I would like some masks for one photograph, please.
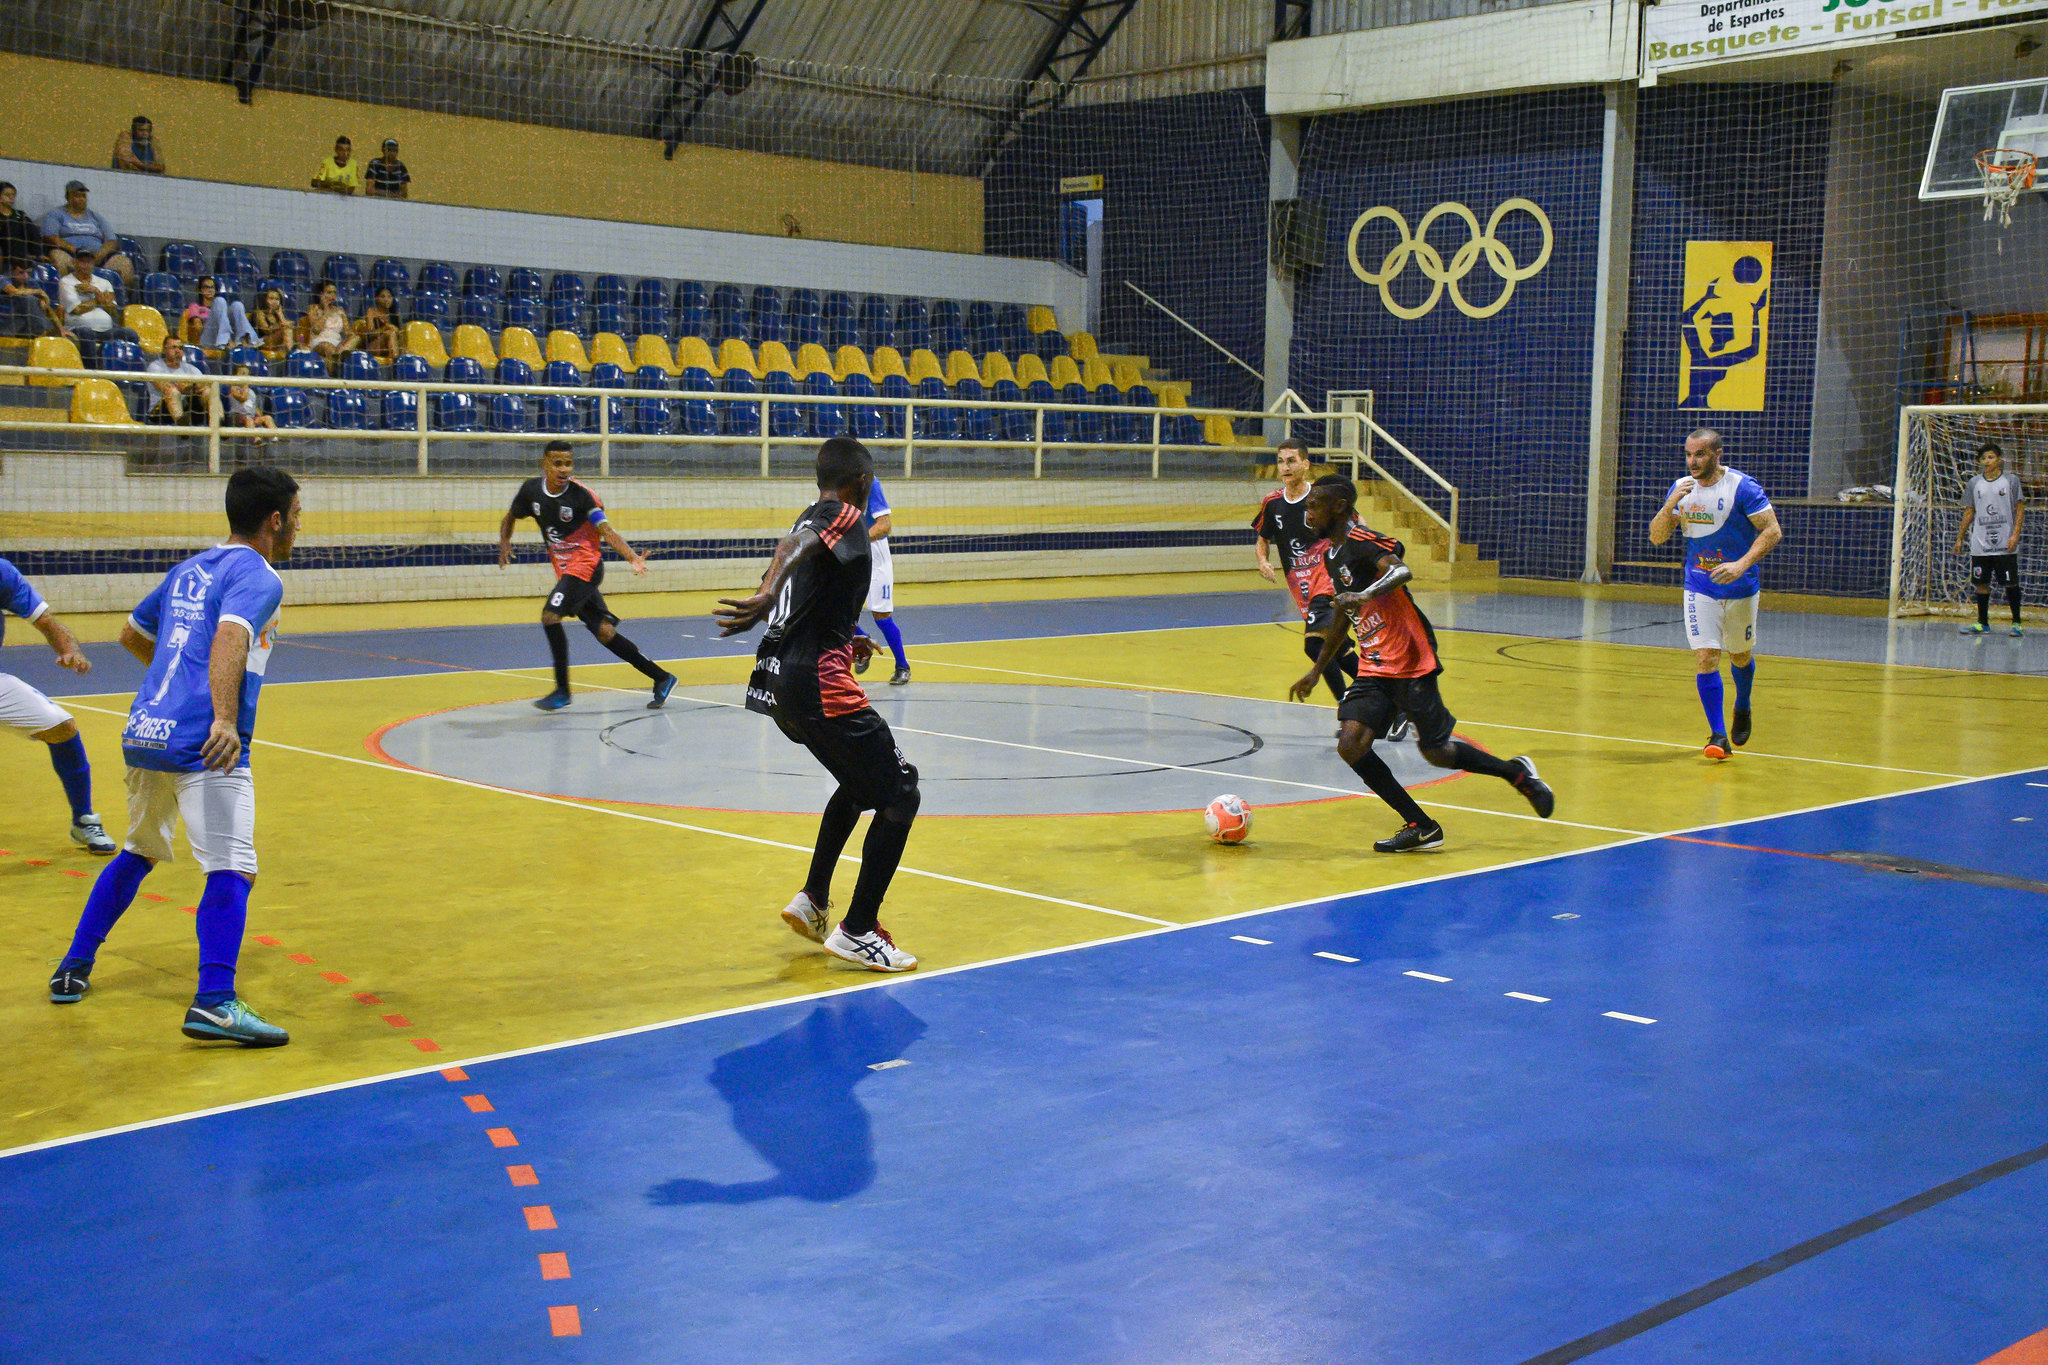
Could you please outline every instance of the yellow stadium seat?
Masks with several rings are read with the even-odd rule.
[[[935,353],[926,348],[916,348],[910,355],[907,376],[914,385],[928,378],[937,378],[944,382],[945,373]]]
[[[873,379],[866,355],[857,346],[845,345],[838,349],[835,359],[837,372],[842,379],[851,375],[857,374]]]
[[[1069,336],[1070,352],[1077,360],[1083,361],[1094,358],[1099,354],[1095,338],[1087,331],[1080,331]]]
[[[830,357],[821,344],[805,343],[800,347],[796,357],[797,375],[805,377],[815,374],[822,373],[836,382],[839,377]]]
[[[1081,381],[1091,392],[1104,385],[1116,385],[1112,373],[1108,365],[1098,358],[1090,357],[1081,365]]]
[[[159,355],[167,333],[165,321],[158,310],[150,305],[130,304],[125,309],[122,316],[122,325],[137,331],[142,350],[149,355]]]
[[[720,373],[720,368],[707,343],[702,337],[687,336],[678,339],[676,347],[676,362],[679,369],[701,368],[715,376]]]
[[[66,337],[43,336],[32,341],[29,365],[40,368],[81,370],[85,368],[75,343]],[[29,383],[36,386],[61,386],[73,383],[70,379],[31,377]]]
[[[642,334],[636,339],[633,356],[635,368],[658,368],[671,377],[681,373],[666,339],[657,334]]]
[[[566,330],[554,330],[549,333],[546,342],[545,358],[548,362],[567,361],[573,365],[581,372],[587,373],[591,364],[580,337]]]
[[[1060,355],[1053,358],[1048,371],[1049,379],[1055,389],[1063,389],[1070,384],[1079,384],[1081,380],[1080,370],[1070,355]]]
[[[609,364],[618,366],[622,370],[630,374],[634,367],[632,357],[621,335],[609,332],[599,332],[594,336],[589,358],[593,364]]]
[[[451,355],[475,360],[487,371],[494,369],[497,359],[489,334],[482,327],[472,324],[462,324],[455,329]]]
[[[984,356],[981,377],[984,387],[990,389],[999,381],[1015,382],[1015,373],[1007,356],[1000,351],[991,351]]]
[[[1159,400],[1158,405],[1163,408],[1182,408],[1188,406],[1187,399],[1189,387],[1186,383],[1178,381],[1163,381],[1153,387]]]
[[[1219,415],[1202,418],[1206,440],[1212,445],[1233,446],[1238,442],[1230,419]]]
[[[1026,318],[1028,330],[1034,334],[1057,330],[1056,314],[1052,308],[1044,305],[1033,305],[1028,308]]]
[[[748,343],[737,338],[728,338],[721,343],[718,354],[718,361],[721,372],[737,368],[758,378],[762,375],[753,352]]]
[[[1132,363],[1119,361],[1111,366],[1112,380],[1120,390],[1126,390],[1143,382],[1139,367]]]
[[[544,359],[537,339],[530,329],[513,326],[504,329],[498,342],[502,357],[521,360],[538,376],[544,368]]]
[[[871,364],[872,378],[878,383],[892,374],[908,377],[901,353],[891,346],[881,346],[874,351]]]
[[[75,385],[71,398],[69,420],[74,423],[114,425],[136,425],[121,393],[114,383],[104,380],[84,380]]]
[[[763,341],[756,354],[756,362],[762,375],[777,372],[786,373],[794,376],[799,373],[796,363],[784,342],[772,341]]]
[[[1039,381],[1049,381],[1049,377],[1043,360],[1035,354],[1027,353],[1018,357],[1015,366],[1015,377],[1020,386]]]
[[[980,372],[972,355],[964,350],[954,350],[947,355],[945,363],[945,380],[949,387],[956,385],[963,378],[980,381]]]
[[[437,369],[446,368],[447,356],[439,330],[430,323],[415,321],[406,324],[402,334],[402,351],[406,354],[418,355],[426,360],[429,365]]]

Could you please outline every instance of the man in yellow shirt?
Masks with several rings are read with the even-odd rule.
[[[349,138],[344,136],[336,138],[333,155],[324,160],[311,183],[311,188],[344,195],[353,195],[359,190],[359,165],[352,160],[352,144]]]

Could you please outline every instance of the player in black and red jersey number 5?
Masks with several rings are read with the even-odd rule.
[[[768,622],[744,699],[747,709],[770,716],[789,739],[806,747],[839,783],[825,808],[807,882],[780,915],[793,930],[835,955],[874,971],[913,970],[917,959],[897,947],[877,917],[920,804],[917,770],[908,763],[852,673],[874,653],[874,644],[854,631],[871,582],[870,544],[863,515],[873,477],[872,456],[858,440],[836,436],[821,446],[815,467],[820,496],[779,543],[758,591],[748,599],[723,599],[716,615],[725,636]],[[829,931],[829,890],[836,863],[863,810],[876,811],[865,840],[856,888],[842,923]]]
[[[1376,852],[1404,852],[1441,846],[1443,829],[1417,805],[1372,748],[1375,736],[1385,732],[1393,716],[1404,710],[1413,723],[1422,756],[1435,766],[1496,776],[1512,784],[1542,818],[1554,810],[1554,797],[1527,756],[1503,761],[1453,736],[1455,720],[1439,696],[1437,679],[1442,670],[1431,625],[1414,602],[1406,586],[1412,577],[1399,542],[1367,529],[1356,515],[1356,486],[1340,475],[1325,475],[1312,484],[1305,508],[1309,529],[1328,541],[1324,556],[1337,608],[1314,669],[1291,685],[1290,696],[1304,701],[1345,643],[1356,620],[1358,676],[1339,704],[1339,754],[1367,786],[1403,817],[1404,826],[1392,836],[1373,845]]]
[[[649,709],[660,709],[676,684],[674,676],[645,657],[632,642],[616,630],[620,618],[610,612],[600,589],[604,572],[602,545],[607,543],[628,562],[635,575],[645,575],[646,561],[609,522],[602,502],[589,487],[573,479],[573,449],[566,441],[554,441],[545,446],[541,476],[524,482],[501,521],[497,566],[504,568],[511,562],[511,539],[516,521],[527,516],[536,521],[558,579],[543,608],[541,621],[552,654],[555,688],[533,704],[541,710],[557,710],[570,704],[568,639],[561,623],[568,616],[578,617],[604,647],[654,682]]]

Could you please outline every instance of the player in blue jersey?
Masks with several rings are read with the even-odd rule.
[[[120,640],[147,668],[123,733],[129,812],[128,840],[93,886],[69,950],[49,984],[52,1003],[75,1003],[86,993],[96,952],[156,864],[173,859],[173,839],[179,818],[206,883],[197,910],[199,986],[181,1028],[187,1037],[265,1047],[287,1044],[287,1032],[263,1020],[235,994],[235,973],[257,861],[254,846],[254,792],[249,760],[258,699],[279,620],[284,584],[273,566],[286,560],[298,530],[301,510],[296,480],[273,468],[236,470],[226,489],[227,542],[183,561],[135,608]]]
[[[1714,430],[1701,428],[1688,435],[1684,446],[1688,475],[1677,479],[1648,529],[1652,545],[1663,545],[1682,524],[1685,533],[1684,606],[1687,639],[1696,656],[1698,693],[1711,730],[1703,755],[1720,761],[1752,735],[1751,692],[1755,671],[1753,656],[1760,591],[1759,561],[1782,541],[1782,532],[1769,499],[1757,481],[1721,463],[1722,439]],[[1736,689],[1731,727],[1725,724],[1720,656],[1727,652]]]
[[[117,849],[93,809],[90,764],[73,717],[35,687],[11,675],[0,673],[0,724],[48,746],[51,760],[72,808],[71,839],[94,854],[111,855]],[[7,559],[0,557],[0,638],[4,638],[4,615],[10,612],[35,625],[55,652],[59,666],[84,676],[91,671],[91,664],[80,651],[76,639],[48,607],[43,598]]]
[[[891,509],[880,483],[877,479],[872,484],[865,508],[865,522],[872,565],[871,577],[865,605],[890,648],[895,662],[895,670],[890,680],[891,685],[905,685],[912,679],[900,629],[893,621],[893,566],[888,540],[893,524]],[[870,655],[862,654],[856,659],[854,672],[865,673]],[[865,632],[855,626],[855,634],[865,638]]]

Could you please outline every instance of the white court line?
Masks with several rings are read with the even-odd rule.
[[[814,851],[800,845],[630,811],[472,781],[422,769],[290,745],[259,738],[254,744],[298,754],[319,757],[393,773],[406,773],[464,787],[577,810],[599,813],[650,824],[806,854]],[[1179,922],[900,865],[898,873],[990,892],[1086,910],[1158,926],[1177,927]],[[77,708],[117,716],[127,714],[79,704]],[[859,856],[842,853],[840,861],[859,864]]]
[[[1232,935],[1231,940],[1261,946],[1271,946],[1273,941],[1256,938],[1243,935]]]
[[[1655,1019],[1614,1011],[1603,1012],[1603,1017],[1644,1025],[1654,1024],[1659,1021]]]
[[[1319,951],[1312,954],[1316,957],[1348,964],[1355,964],[1361,959],[1326,951]]]
[[[1513,998],[1534,1003],[1551,1003],[1551,998],[1539,996],[1517,991],[1504,992],[1506,998]]]
[[[1438,983],[1450,983],[1454,978],[1415,970],[1408,970],[1403,972],[1404,976],[1412,977]]]
[[[549,1053],[716,1019],[796,1005],[862,991],[913,987],[924,981],[1037,959],[1220,925],[1354,897],[1365,897],[1569,859],[1678,835],[1733,828],[2013,777],[2038,769],[2030,767],[1938,784],[1909,792],[1850,798],[1772,814],[1703,824],[1516,860],[1506,863],[1442,873],[1408,881],[1307,898],[1180,924],[1173,924],[948,967],[924,968],[907,975],[866,974],[849,984],[557,1041],[377,1074],[0,1149],[0,1159],[203,1118],[461,1068]]]

